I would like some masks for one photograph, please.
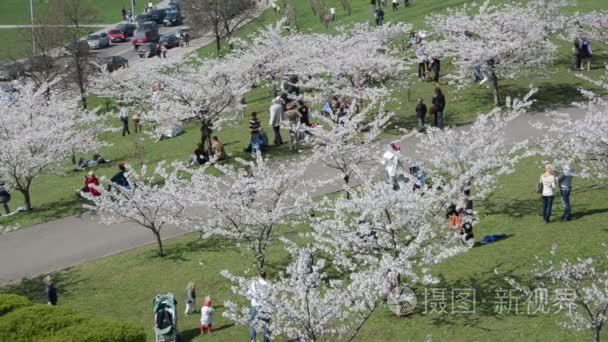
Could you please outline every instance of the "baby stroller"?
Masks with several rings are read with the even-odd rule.
[[[167,342],[171,341],[173,342],[178,341],[177,316],[176,307],[177,303],[172,293],[168,293],[165,295],[157,294],[153,301],[154,309],[154,318],[156,342]]]

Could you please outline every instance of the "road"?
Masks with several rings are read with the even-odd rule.
[[[119,43],[111,43],[110,47],[97,50],[92,50],[93,53],[100,57],[120,56],[126,59],[131,63],[136,63],[140,58],[138,55],[131,42],[132,37],[125,42]],[[184,26],[167,27],[159,26],[159,35],[170,34],[174,34]],[[176,50],[181,48],[177,47]]]

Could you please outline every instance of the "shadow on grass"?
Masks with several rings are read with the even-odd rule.
[[[190,261],[190,259],[185,255],[200,251],[211,252],[224,252],[228,249],[235,248],[236,244],[228,239],[224,239],[212,237],[207,239],[195,239],[191,241],[174,244],[170,244],[165,242],[164,246],[165,256],[161,257],[158,253],[158,249],[156,248],[146,251],[144,258],[149,259],[167,260],[176,261]]]
[[[85,211],[82,207],[84,201],[74,195],[73,199],[71,197],[60,199],[54,202],[37,205],[34,201],[34,207],[31,211],[18,213],[12,216],[2,217],[2,224],[10,225],[18,223],[24,226],[29,226],[35,224],[51,221],[72,215],[80,214]]]
[[[456,280],[450,281],[439,275],[439,283],[434,285],[430,288],[414,288],[418,301],[414,315],[424,315],[430,317],[433,325],[442,326],[448,325],[459,326],[467,326],[487,330],[484,326],[488,322],[482,322],[483,317],[492,317],[498,320],[512,316],[526,314],[526,306],[525,295],[513,289],[504,278],[508,277],[529,288],[534,288],[531,282],[514,275],[512,270],[497,275],[493,270],[482,274],[477,274]],[[498,265],[498,270],[504,265]]]
[[[185,342],[194,340],[194,339],[200,335],[201,335],[200,330],[200,328],[193,328],[181,332],[180,335],[181,339],[180,340]],[[236,324],[233,323],[228,323],[230,324],[225,324],[213,329],[213,332],[216,332],[230,328]],[[210,339],[213,335],[213,333],[210,333]]]
[[[45,284],[43,280],[46,275],[42,275],[32,278],[24,278],[18,283],[5,286],[0,289],[0,293],[9,293],[27,297],[36,303],[46,303]],[[77,288],[77,284],[83,282],[83,279],[78,277],[75,272],[68,269],[68,270],[59,272],[52,275],[57,288],[59,305],[61,305],[62,297],[73,294],[73,289]]]
[[[480,206],[480,207],[484,208],[480,211],[485,215],[489,216],[494,215],[507,215],[516,218],[532,215],[540,215],[542,207],[542,203],[540,198],[527,198],[521,199],[499,198],[494,196],[485,200]]]

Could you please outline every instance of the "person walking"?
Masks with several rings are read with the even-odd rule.
[[[381,7],[377,7],[374,13],[376,26],[382,26],[384,17],[384,13]]]
[[[580,56],[581,64],[580,66],[581,70],[585,70],[585,63],[587,66],[587,71],[590,71],[591,67],[591,63],[592,53],[591,43],[588,38],[584,37],[583,37],[580,42]]]
[[[433,104],[436,112],[435,121],[435,126],[439,128],[439,129],[443,129],[444,125],[444,114],[446,102],[445,97],[439,87],[435,87],[435,93],[432,99]]]
[[[135,133],[141,133],[141,118],[139,114],[137,113],[135,113],[132,118],[134,126]]]
[[[190,38],[191,38],[189,32],[185,32],[183,35],[183,39],[185,47],[189,47],[190,45],[189,46]]]
[[[436,57],[432,57],[430,64],[430,70],[432,74],[432,78],[435,83],[439,83],[440,71],[440,59]]]
[[[564,212],[561,218],[562,221],[569,221],[571,218],[571,212],[570,195],[572,188],[572,181],[574,174],[574,169],[570,165],[566,165],[558,177],[557,182],[559,186],[562,203],[564,208]]]
[[[11,195],[7,188],[5,182],[0,181],[0,204],[2,204],[6,214],[10,214],[10,209],[8,203],[9,203],[11,199]]]
[[[388,145],[388,148],[385,152],[382,157],[382,165],[384,166],[386,173],[388,182],[392,185],[394,191],[399,189],[399,182],[404,180],[403,171],[403,167],[400,156],[400,145],[397,143],[392,143]]]
[[[545,164],[545,172],[540,176],[538,185],[537,190],[542,196],[543,206],[543,218],[546,223],[550,223],[553,202],[554,196],[554,190],[557,185],[557,180],[553,173],[553,169],[552,165],[548,163],[549,164]]]
[[[166,44],[161,44],[161,49],[162,57],[166,59],[167,57],[167,49],[168,51]]]
[[[425,121],[425,117],[427,113],[427,108],[426,104],[424,104],[422,97],[418,97],[418,102],[416,106],[416,114],[418,125],[418,131],[423,133],[424,129]]]
[[[123,7],[121,11],[121,20],[126,21],[127,19],[127,12],[125,8]]]
[[[276,97],[272,102],[269,111],[270,116],[269,125],[273,128],[274,136],[274,145],[280,145],[284,143],[280,134],[280,127],[283,116],[283,105],[280,97]]]
[[[125,136],[125,134],[130,135],[130,133],[128,121],[128,112],[126,108],[125,107],[121,107],[120,109],[119,116],[120,120],[122,123],[123,128],[122,131],[122,136]]]
[[[581,53],[580,48],[581,42],[579,37],[576,37],[573,42],[573,46],[572,50],[573,54],[573,61],[572,70],[575,71],[579,70],[581,67]]]
[[[213,309],[211,299],[210,297],[206,297],[201,308],[200,330],[201,334],[212,333]]]
[[[256,341],[257,333],[256,325],[263,325],[264,342],[271,342],[270,333],[268,328],[269,318],[264,309],[265,300],[268,297],[269,285],[265,278],[265,273],[262,273],[257,279],[252,281],[248,290],[249,297],[251,298],[250,322],[251,322],[249,341]]]
[[[47,275],[44,279],[44,282],[46,286],[45,291],[46,296],[47,300],[47,304],[50,306],[55,306],[57,305],[58,297],[57,290],[55,286],[54,282],[51,276]]]
[[[392,10],[393,12],[398,11],[398,7],[399,5],[398,0],[392,0]]]
[[[195,285],[193,281],[190,281],[187,285],[187,287],[185,293],[185,313],[186,315],[190,315],[194,312],[196,311],[196,290]]]

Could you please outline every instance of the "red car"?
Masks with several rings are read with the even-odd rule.
[[[115,28],[108,31],[108,35],[110,39],[111,42],[124,42],[126,41],[126,37],[124,33],[119,29],[117,28]]]

